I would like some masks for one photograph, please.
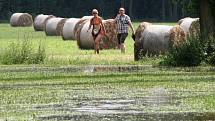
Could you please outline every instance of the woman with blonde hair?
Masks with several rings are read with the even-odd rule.
[[[94,9],[93,8],[92,13],[94,17],[90,20],[90,24],[88,30],[92,29],[91,28],[92,25],[93,27],[92,32],[93,40],[94,38],[94,43],[95,55],[96,53],[99,54],[99,43],[104,35],[105,35],[105,29],[103,24],[102,21],[101,17],[98,16],[98,10]]]

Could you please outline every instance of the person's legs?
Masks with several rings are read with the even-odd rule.
[[[125,53],[125,46],[123,42],[121,45],[121,53]]]
[[[93,35],[94,43],[94,54],[96,54],[96,43],[95,43],[97,36],[95,35]]]
[[[121,34],[117,34],[118,44],[118,49],[121,49]]]
[[[99,53],[99,48],[100,50],[99,45],[99,44],[103,36],[102,34],[98,34],[98,35],[95,40],[95,50],[97,53],[98,55]]]
[[[120,42],[121,44],[120,43],[121,52],[124,53],[125,53],[125,47],[124,43],[126,38],[127,38],[128,34],[127,33],[123,33],[121,36]]]

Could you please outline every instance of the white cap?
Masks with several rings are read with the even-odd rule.
[[[98,15],[98,10],[97,9],[93,9],[92,12],[93,13],[97,13]]]

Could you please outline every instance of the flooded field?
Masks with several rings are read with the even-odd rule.
[[[136,66],[116,67],[110,67],[88,66],[88,67],[44,68],[34,67],[30,68],[20,67],[16,68],[4,67],[0,69],[0,121],[22,121],[26,120],[45,121],[53,120],[62,121],[68,120],[73,121],[132,121],[136,120],[140,121],[157,120],[165,121],[182,120],[194,120],[207,121],[215,120],[215,72],[213,68],[177,68],[173,69],[144,66],[140,67]]]

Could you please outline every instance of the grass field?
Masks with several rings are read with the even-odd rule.
[[[44,32],[34,32],[33,27],[23,28],[13,28],[6,24],[0,24],[0,51],[2,52],[10,43],[18,40],[22,40],[24,36],[28,36],[35,48],[40,42],[45,45],[47,57],[44,64],[38,65],[0,65],[0,121],[37,121],[56,120],[63,121],[67,120],[94,121],[131,121],[136,120],[140,121],[157,120],[169,121],[178,120],[198,120],[202,121],[209,120],[215,120],[215,68],[206,66],[187,68],[169,68],[156,66],[161,59],[160,57],[146,58],[139,62],[135,62],[133,58],[133,41],[130,36],[126,41],[127,50],[126,54],[121,54],[119,50],[102,50],[100,55],[94,55],[93,50],[79,50],[75,41],[64,41],[59,37],[46,37]],[[160,23],[163,24],[173,25],[176,23]],[[138,22],[134,23],[136,29]]]
[[[144,61],[140,62],[134,62],[134,58],[133,47],[134,42],[131,37],[130,34],[128,37],[126,41],[126,54],[122,54],[121,55],[120,50],[102,50],[100,55],[95,55],[93,50],[80,50],[77,45],[76,41],[63,41],[61,37],[47,37],[44,32],[35,32],[33,28],[34,27],[30,27],[24,28],[23,27],[17,28],[10,27],[10,25],[8,24],[0,24],[1,31],[0,34],[0,49],[3,49],[8,47],[10,43],[19,40],[24,40],[25,36],[26,37],[35,45],[35,47],[40,43],[45,46],[47,58],[44,64],[45,65],[53,66],[60,65],[114,65],[137,65],[157,63],[159,59],[155,58],[150,60],[146,59]],[[173,25],[176,23],[157,23],[160,24],[164,24]],[[135,22],[134,25],[136,29],[139,23],[139,22]]]

